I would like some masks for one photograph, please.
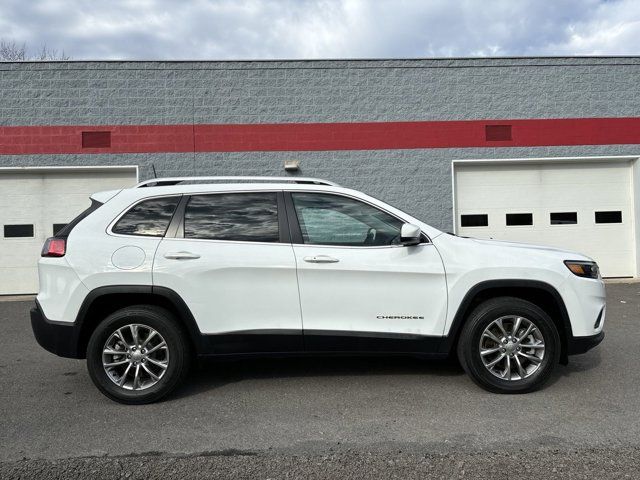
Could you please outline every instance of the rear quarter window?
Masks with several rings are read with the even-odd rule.
[[[160,237],[164,236],[169,225],[173,215],[180,200],[180,196],[175,196],[171,197],[155,198],[142,201],[134,206],[119,219],[112,229],[112,233],[126,235]]]

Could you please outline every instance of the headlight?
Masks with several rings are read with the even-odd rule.
[[[578,276],[588,278],[596,279],[600,278],[599,268],[595,262],[583,261],[578,261],[566,260],[564,262],[568,269],[573,273]]]

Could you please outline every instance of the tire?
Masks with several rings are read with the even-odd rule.
[[[499,297],[484,302],[474,309],[465,322],[458,344],[457,352],[461,365],[474,382],[488,391],[501,394],[526,393],[539,389],[548,381],[555,367],[559,363],[561,342],[557,328],[553,321],[541,308],[530,302],[514,297]],[[512,331],[517,327],[518,332],[514,335]],[[525,337],[530,325],[534,325]]]
[[[113,313],[104,319],[91,335],[87,350],[87,365],[89,374],[96,387],[105,395],[111,399],[124,404],[143,404],[155,402],[174,391],[187,376],[190,362],[190,346],[186,334],[175,316],[165,309],[148,305],[138,305],[124,308]],[[133,331],[137,332],[138,342],[134,341]],[[114,366],[104,366],[103,362]]]

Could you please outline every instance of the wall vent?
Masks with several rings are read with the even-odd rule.
[[[83,131],[82,134],[82,148],[107,148],[111,147],[111,132],[107,131]]]
[[[512,125],[486,125],[485,128],[486,141],[508,141],[512,140]]]

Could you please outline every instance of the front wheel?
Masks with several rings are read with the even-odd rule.
[[[502,297],[489,300],[481,304],[472,312],[464,326],[458,345],[458,356],[464,369],[477,384],[490,391],[497,393],[525,393],[539,389],[548,380],[559,361],[560,351],[560,339],[556,326],[548,315],[533,303],[515,297]]]
[[[124,308],[113,313],[100,323],[89,339],[87,351],[87,365],[90,376],[97,388],[108,397],[119,402],[129,404],[142,404],[156,401],[173,391],[187,375],[189,363],[189,345],[185,334],[177,320],[169,311],[155,306],[139,305]]]

